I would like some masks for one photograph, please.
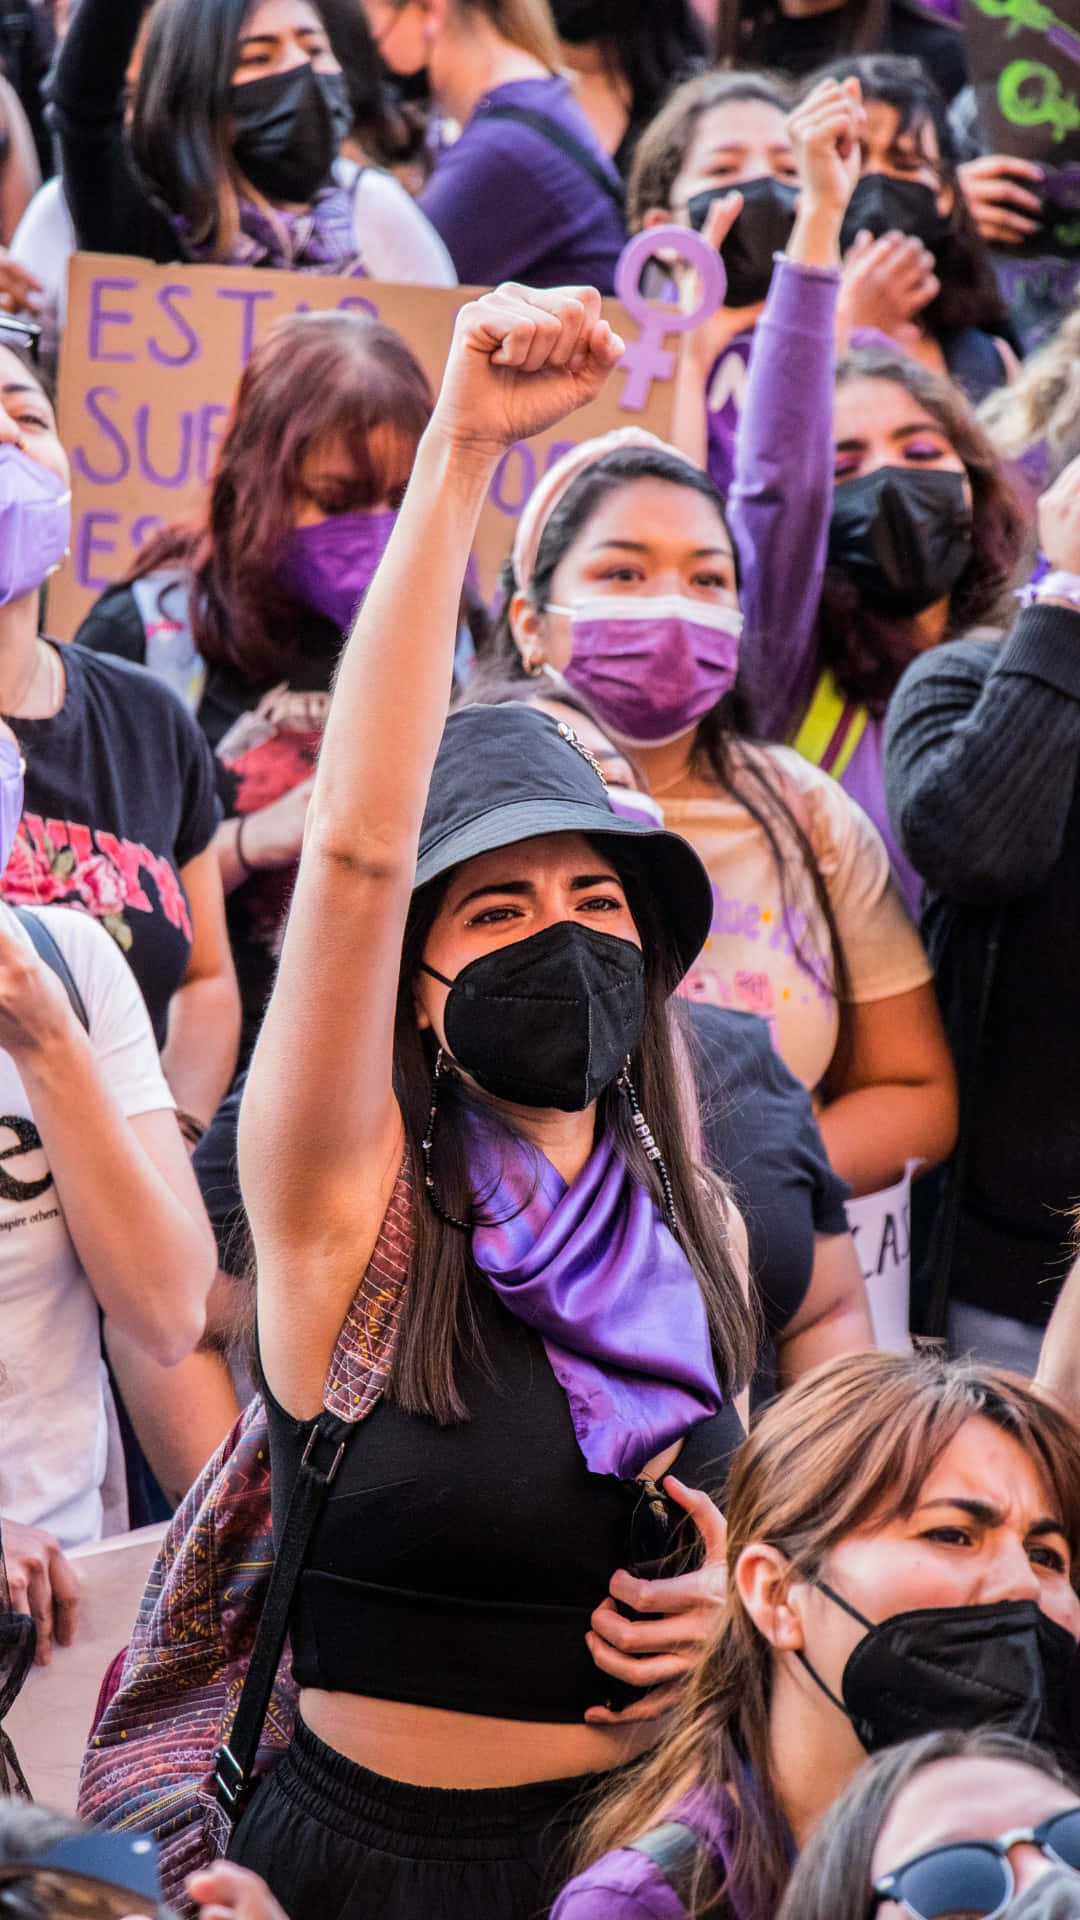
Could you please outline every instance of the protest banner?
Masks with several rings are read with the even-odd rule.
[[[965,57],[975,96],[979,139],[986,151],[1017,156],[1042,165],[1044,216],[1039,232],[1014,251],[1080,259],[1080,26],[1074,0],[1062,0],[1056,8],[1039,0],[964,0]]]
[[[899,1181],[890,1187],[847,1201],[846,1211],[865,1282],[876,1342],[884,1351],[909,1352],[911,1344],[909,1331],[911,1243],[910,1220],[912,1174],[920,1162],[910,1161]]]
[[[101,591],[128,571],[141,544],[156,527],[190,513],[201,502],[244,363],[274,321],[289,313],[342,308],[376,316],[404,336],[437,389],[458,310],[477,292],[225,266],[162,266],[123,257],[76,254],[71,264],[59,386],[59,427],[73,467],[73,526],[70,556],[49,586],[48,631],[69,639]],[[512,447],[499,465],[480,525],[475,551],[482,591],[490,599],[522,505],[546,468],[572,445],[631,421],[667,437],[671,419],[674,355],[663,350],[663,336],[682,332],[690,321],[675,306],[657,312],[623,274],[634,315],[621,302],[605,301],[605,314],[628,342],[627,362],[596,401],[549,432]],[[691,257],[704,245],[696,235],[679,235]]]

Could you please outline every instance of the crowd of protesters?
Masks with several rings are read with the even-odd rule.
[[[1052,8],[991,0],[0,0],[0,1716],[83,1632],[79,1555],[152,1522],[161,1538],[138,1613],[120,1620],[82,1762],[78,1819],[41,1807],[0,1723],[0,1915],[332,1920],[1080,1920],[1080,116],[1080,33]],[[355,307],[294,312],[252,342],[200,505],[154,532],[68,632],[49,587],[71,551],[72,477],[54,386],[69,366],[68,265],[77,252],[134,256],[193,278],[212,265],[442,289],[458,312],[440,380],[399,332]],[[611,296],[627,241],[654,233],[641,287],[690,326],[673,362],[666,438],[635,425],[563,445],[522,505],[496,588],[481,580],[477,528],[502,459],[612,390],[625,344]],[[902,1223],[885,1314],[864,1221],[892,1207]],[[718,252],[724,293],[709,312],[692,261]]]

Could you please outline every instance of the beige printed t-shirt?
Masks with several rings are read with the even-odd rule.
[[[811,1090],[819,1085],[835,1051],[839,1029],[828,928],[790,830],[753,776],[755,762],[767,768],[813,847],[838,928],[848,967],[850,1002],[862,1004],[906,993],[929,982],[932,974],[922,943],[891,876],[884,842],[864,812],[835,781],[790,748],[741,745],[734,750],[734,777],[758,810],[769,818],[786,859],[787,903],[767,834],[743,802],[718,789],[715,798],[664,800],[665,824],[691,842],[705,863],[713,886],[714,909],[711,936],[681,989],[688,997],[755,1013],[768,1022],[775,1047],[791,1071]]]

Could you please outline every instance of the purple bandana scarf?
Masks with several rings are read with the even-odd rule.
[[[341,185],[331,185],[316,194],[309,209],[302,213],[275,209],[272,216],[246,199],[239,202],[240,231],[230,252],[229,264],[313,271],[352,277],[368,277],[355,243],[353,193]],[[183,221],[174,222],[184,241],[189,258],[200,262],[215,262],[213,239],[193,247],[186,238]]]
[[[634,1478],[648,1461],[720,1409],[722,1397],[713,1366],[705,1305],[687,1258],[660,1217],[651,1197],[633,1178],[611,1134],[602,1138],[570,1188],[538,1149],[494,1139],[471,1117],[473,1192],[483,1195],[484,1224],[472,1228],[472,1256],[508,1309],[542,1336],[551,1368],[566,1394],[577,1440],[590,1472]]]

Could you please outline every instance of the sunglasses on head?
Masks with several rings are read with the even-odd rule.
[[[34,367],[39,364],[41,327],[35,322],[25,320],[13,315],[0,313],[0,344],[27,353]]]
[[[1015,1879],[1009,1857],[1010,1849],[1021,1842],[1035,1846],[1049,1859],[1080,1874],[1080,1806],[1055,1814],[1036,1827],[1012,1830],[996,1840],[960,1840],[946,1843],[917,1856],[874,1882],[871,1916],[885,1900],[896,1902],[912,1920],[997,1920],[1015,1894]]]

